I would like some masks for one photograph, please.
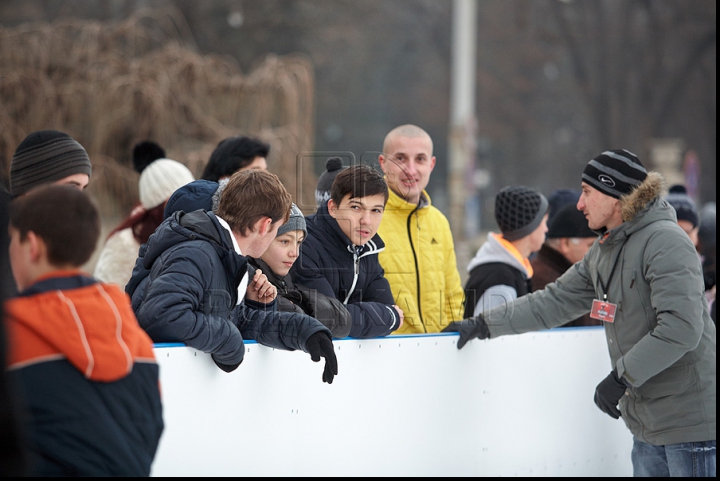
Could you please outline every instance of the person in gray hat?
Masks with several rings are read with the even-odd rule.
[[[591,160],[582,174],[581,195],[577,205],[588,221],[588,227],[601,235],[581,261],[577,262],[555,282],[513,301],[454,324],[451,330],[459,331],[458,350],[474,339],[488,339],[557,327],[586,313],[603,322],[610,359],[610,372],[596,387],[593,400],[599,409],[614,419],[622,419],[633,435],[632,461],[634,476],[716,476],[716,329],[710,317],[704,297],[703,273],[695,247],[687,235],[677,224],[674,209],[662,199],[664,180],[659,173],[646,171],[636,155],[626,150],[607,150]],[[552,382],[564,382],[549,373]]]
[[[548,283],[553,282],[576,262],[581,260],[598,237],[598,234],[589,229],[587,220],[582,212],[578,210],[575,204],[571,203],[559,209],[548,223],[548,230],[545,242],[538,253],[531,261],[533,275],[531,279],[532,291],[543,289]],[[601,326],[602,322],[586,314],[574,320],[563,325],[563,327],[594,326]]]
[[[348,167],[343,166],[343,160],[339,157],[329,157],[326,162],[326,170],[319,176],[315,192],[316,205],[318,208],[325,202],[330,199],[330,193],[333,182],[336,176],[343,170]]]
[[[504,300],[509,301],[531,292],[531,280],[533,273],[529,258],[532,253],[539,251],[543,244],[547,230],[548,200],[539,192],[527,186],[508,186],[500,190],[495,199],[495,218],[501,233],[489,233],[487,240],[479,249],[468,265],[467,269],[469,276],[464,288],[465,296],[464,318],[472,317],[483,310],[488,310]]]
[[[54,130],[41,130],[29,134],[18,146],[12,158],[10,169],[10,190],[13,198],[23,195],[34,187],[48,183],[72,185],[81,190],[85,189],[89,182],[92,169],[89,157],[85,149],[68,134]]]
[[[697,249],[699,242],[698,234],[699,228],[699,217],[697,208],[693,199],[688,195],[687,190],[682,184],[676,184],[670,187],[665,199],[675,210],[678,224],[687,234],[691,239]]]
[[[278,290],[278,310],[304,313],[317,319],[331,331],[333,338],[343,338],[349,336],[351,325],[351,315],[347,309],[340,300],[323,294],[314,289],[308,288],[298,283],[294,283],[289,275],[290,269],[298,258],[300,246],[307,236],[307,228],[305,218],[301,210],[293,203],[288,221],[279,228],[275,238],[265,252],[259,258],[247,257],[250,265],[261,270]]]

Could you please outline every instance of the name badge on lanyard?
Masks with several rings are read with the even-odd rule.
[[[593,299],[590,317],[604,322],[613,323],[617,309],[617,305],[607,301],[610,283],[622,253],[623,249],[629,238],[628,235],[623,242],[617,255],[614,262],[606,283],[603,281],[598,271],[598,280],[603,289],[603,300]]]
[[[617,309],[617,305],[606,301],[601,301],[596,299],[593,302],[590,314],[590,317],[594,319],[600,320],[604,322],[612,323],[614,322],[615,314]]]

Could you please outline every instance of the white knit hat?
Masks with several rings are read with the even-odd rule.
[[[189,169],[181,163],[170,159],[157,159],[149,164],[143,171],[140,177],[139,184],[139,190],[140,202],[145,209],[149,210],[158,206],[165,202],[177,189],[195,180],[193,175]]]

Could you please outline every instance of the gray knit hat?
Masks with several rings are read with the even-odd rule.
[[[347,168],[342,165],[342,159],[339,157],[331,157],[326,162],[326,171],[321,174],[318,180],[315,194],[316,202],[318,207],[330,198],[330,191],[334,180],[338,173]]]
[[[514,241],[522,238],[533,232],[540,224],[548,209],[548,202],[544,195],[534,189],[524,186],[508,186],[500,190],[495,199],[495,219],[505,239],[509,241]]]
[[[292,203],[290,215],[288,221],[281,225],[278,229],[277,236],[296,230],[302,230],[307,237],[307,232],[306,221],[303,214],[296,204]]]
[[[16,197],[25,193],[36,186],[53,182],[78,173],[91,175],[92,169],[89,157],[85,149],[68,134],[54,130],[43,130],[31,133],[19,144],[12,158],[10,170],[10,185],[12,197]]]
[[[647,172],[636,155],[626,150],[610,150],[604,152],[590,161],[582,174],[582,181],[611,197],[618,198],[631,192],[647,177]]]
[[[669,192],[665,199],[676,211],[676,216],[678,220],[685,220],[690,222],[695,229],[699,224],[699,217],[696,205],[693,199],[687,195],[687,190],[683,185],[677,184],[670,187]]]

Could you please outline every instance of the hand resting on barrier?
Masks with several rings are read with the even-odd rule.
[[[456,347],[461,350],[469,340],[477,338],[478,339],[486,339],[490,338],[489,330],[484,318],[480,313],[475,318],[468,318],[461,321],[453,321],[440,332],[458,332],[460,336]]]
[[[331,337],[325,332],[316,332],[307,339],[306,346],[307,351],[311,356],[312,362],[319,362],[322,356],[325,358],[325,365],[322,377],[323,382],[327,382],[328,384],[332,384],[334,376],[338,374],[338,365]]]

